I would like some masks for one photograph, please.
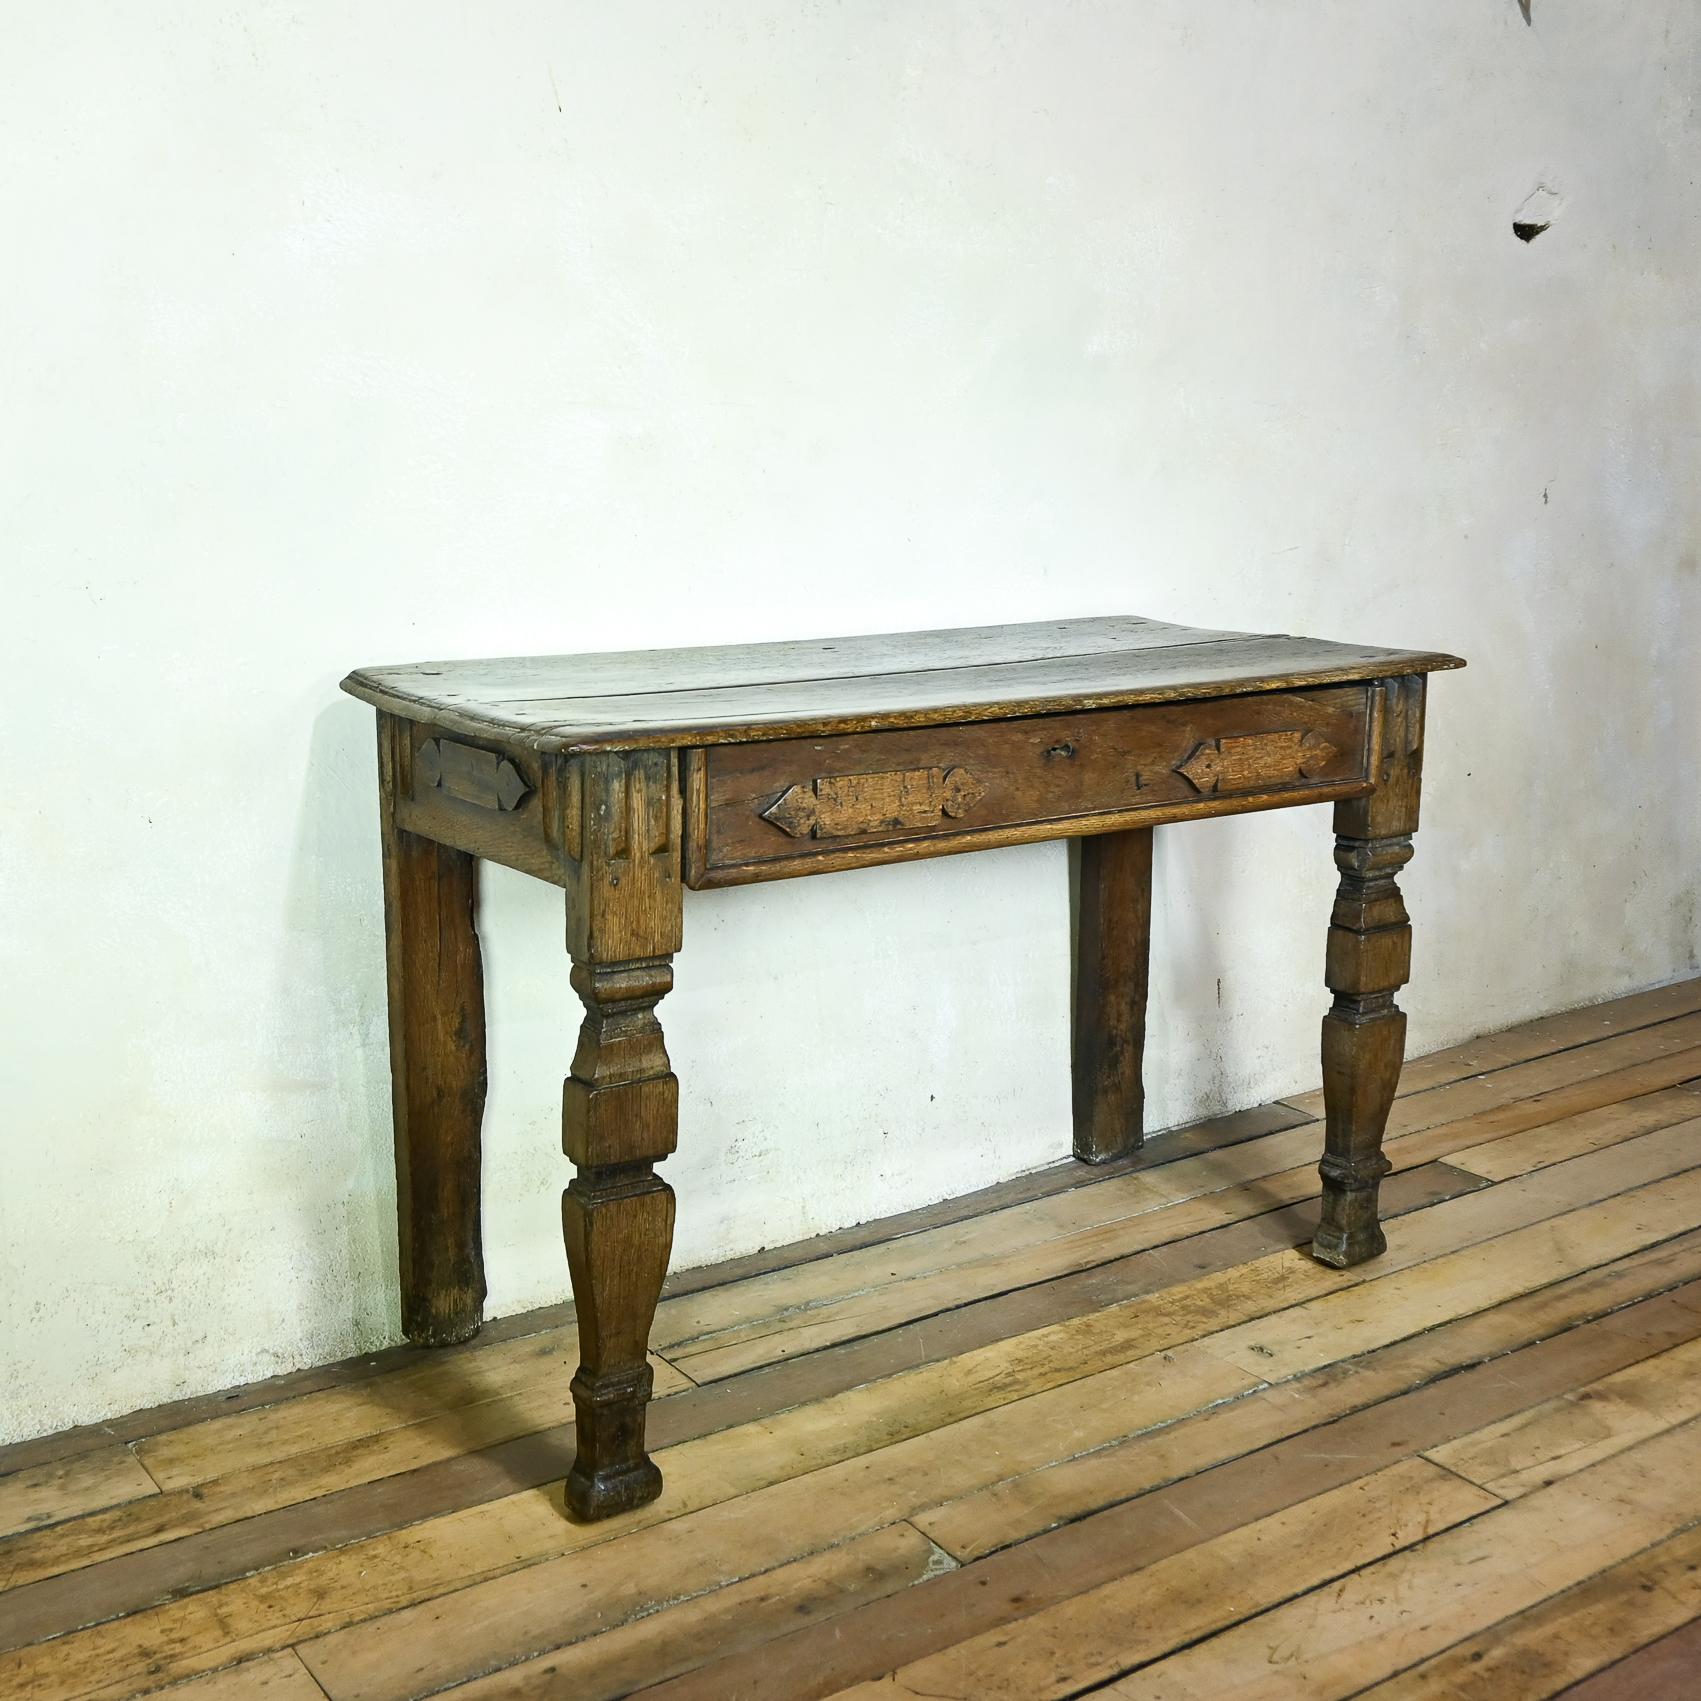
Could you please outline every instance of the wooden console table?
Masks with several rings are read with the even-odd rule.
[[[1073,1050],[1074,1153],[1102,1163],[1140,1144],[1152,826],[1245,811],[1333,800],[1340,883],[1328,933],[1322,1049],[1326,1118],[1317,1258],[1348,1267],[1384,1250],[1377,1205],[1383,1131],[1402,1062],[1405,1019],[1393,999],[1408,974],[1411,929],[1396,881],[1417,824],[1426,674],[1463,664],[1453,657],[1108,618],[792,643],[371,668],[350,674],[344,689],[377,706],[403,1325],[415,1343],[453,1343],[478,1331],[484,1290],[479,1214],[480,1129],[486,1083],[482,969],[475,923],[475,858],[488,858],[564,887],[571,980],[587,1010],[563,1095],[564,1148],[577,1167],[562,1206],[582,1358],[572,1382],[578,1447],[565,1492],[572,1514],[595,1520],[654,1499],[662,1477],[644,1448],[647,1338],[671,1249],[674,1195],[652,1167],[676,1146],[677,1091],[656,1013],[682,939],[683,892],[1060,837],[1082,837]]]

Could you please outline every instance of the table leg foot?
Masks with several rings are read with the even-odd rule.
[[[1321,1167],[1324,1183],[1322,1215],[1312,1245],[1313,1256],[1329,1266],[1345,1269],[1381,1255],[1386,1249],[1386,1238],[1379,1220],[1379,1185],[1390,1166],[1383,1157],[1360,1169],[1326,1156]]]
[[[645,1414],[653,1377],[647,1365],[638,1374],[593,1378],[581,1371],[570,1384],[575,1403],[578,1453],[566,1483],[566,1506],[576,1520],[589,1522],[631,1511],[658,1498],[663,1485],[662,1472],[644,1451]]]

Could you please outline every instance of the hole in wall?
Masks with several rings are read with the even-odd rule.
[[[1528,244],[1552,227],[1563,205],[1563,197],[1546,184],[1539,184],[1512,215],[1512,232],[1517,239]]]

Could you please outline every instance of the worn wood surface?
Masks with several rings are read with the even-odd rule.
[[[700,890],[931,859],[973,851],[1003,848],[1137,828],[1150,828],[1289,807],[1299,803],[1323,803],[1362,792],[1362,781],[1324,782],[1302,791],[1290,787],[1227,795],[1204,794],[1168,803],[1139,803],[1086,816],[1053,816],[994,828],[959,830],[953,821],[945,830],[862,843],[855,840],[818,844],[801,856],[788,856],[709,867],[691,852],[689,885]],[[688,799],[700,795],[692,776],[703,771],[687,761]]]
[[[891,859],[893,846],[907,845],[909,855],[972,849],[1039,835],[1079,834],[1146,814],[1165,818],[1339,798],[1368,785],[1369,686],[1338,686],[1321,690],[1253,694],[1205,702],[1020,718],[1012,720],[701,748],[688,752],[688,882],[712,887]]]
[[[1103,1692],[1120,1698],[1163,1697],[1165,1701],[1215,1701],[1225,1694],[1265,1697],[1302,1694],[1344,1696],[1583,1581],[1701,1518],[1701,1424],[1690,1423],[1662,1433],[1639,1446],[1345,1576],[1334,1588],[1304,1594],[1262,1617],[1129,1675]]]
[[[1404,979],[1404,912],[1390,878],[1415,817],[1423,675],[1455,659],[1276,636],[1199,631],[1125,618],[714,650],[415,666],[354,673],[344,686],[377,705],[404,1333],[419,1344],[458,1344],[481,1327],[484,1286],[479,1220],[480,1123],[485,1091],[483,988],[476,920],[476,858],[486,857],[559,883],[566,893],[566,941],[586,1017],[563,1099],[564,1147],[577,1168],[562,1206],[581,1357],[571,1387],[578,1457],[566,1480],[566,1509],[588,1521],[652,1503],[663,1482],[644,1440],[653,1373],[645,1351],[671,1248],[675,1199],[654,1166],[675,1148],[679,1095],[656,1017],[682,937],[682,888],[837,869],[1045,837],[1104,835],[1084,853],[1074,1030],[1075,1153],[1090,1163],[1114,1162],[1139,1143],[1152,824],[1307,801],[1336,800],[1342,877],[1328,959],[1336,1005],[1323,1031],[1327,1134],[1317,1256],[1342,1267],[1376,1254],[1382,1132],[1397,1081],[1404,1026],[1390,993]],[[702,1380],[721,1380],[762,1363],[751,1329],[694,1353]],[[827,1335],[790,1331],[786,1354],[844,1341],[854,1308],[841,1308]]]
[[[1701,1669],[1701,1604],[1693,1600],[1695,1577],[1700,1568],[1693,1531],[1676,1558],[1682,1575],[1669,1577],[1660,1570],[1644,1577],[1620,1578],[1621,1590],[1613,1599],[1613,1622],[1596,1646],[1617,1652],[1617,1646],[1639,1642],[1667,1614],[1668,1600],[1658,1601],[1655,1613],[1637,1612],[1647,1594],[1667,1591],[1687,1607],[1690,1615],[1684,1623],[1562,1692],[1569,1701],[1643,1701],[1670,1696],[1682,1701],[1694,1692]],[[1665,1544],[1668,1552],[1677,1544]]]
[[[1339,1576],[1411,1547],[1498,1505],[1493,1497],[1417,1459],[1406,1459],[1150,1561],[1137,1545],[1123,1551],[1128,1570],[1078,1594],[901,1667],[893,1675],[839,1692],[866,1701],[880,1695],[974,1698],[978,1701],[1059,1701],[1234,1624],[1295,1593],[1321,1590]]]
[[[1378,1188],[1387,1167],[1382,1140],[1404,1056],[1406,1018],[1393,999],[1410,972],[1412,928],[1395,878],[1409,860],[1418,819],[1424,716],[1424,678],[1387,679],[1378,689],[1373,762],[1376,791],[1335,805],[1335,861],[1341,876],[1328,936],[1325,977],[1335,1000],[1322,1025],[1322,1063],[1326,1132],[1322,1164],[1323,1210],[1313,1255],[1340,1268],[1380,1255],[1385,1243],[1378,1221]]]
[[[911,1216],[886,1241],[842,1237],[698,1279],[658,1308],[649,1443],[668,1479],[661,1497],[616,1520],[574,1525],[560,1515],[575,1433],[560,1381],[575,1344],[559,1313],[438,1355],[407,1353],[177,1407],[0,1454],[0,1488],[30,1523],[0,1541],[0,1692],[60,1701],[150,1693],[301,1698],[652,1696],[789,1700],[828,1695],[1335,1695],[1662,1696],[1695,1656],[1701,1467],[1701,1162],[1698,985],[1496,1035],[1496,1066],[1476,1042],[1419,1062],[1389,1116],[1386,1256],[1345,1272],[1303,1257],[1317,1202],[1296,1188],[1319,1127],[1232,1119],[1060,1185],[997,1192],[973,1216]],[[654,1059],[653,1011],[635,1013],[630,1057]],[[595,1034],[582,1080],[606,1083],[611,1039]],[[671,1363],[725,1372],[697,1388]]]
[[[645,1351],[671,1248],[675,1197],[653,1167],[675,1149],[679,1094],[655,1010],[672,985],[671,955],[679,946],[682,926],[681,813],[676,760],[672,752],[604,753],[553,765],[546,780],[552,833],[566,861],[566,940],[573,959],[572,983],[587,1011],[563,1095],[563,1148],[577,1168],[562,1203],[564,1235],[576,1306],[580,1360],[572,1382],[578,1448],[565,1487],[566,1506],[580,1520],[607,1517],[652,1501],[661,1492],[662,1476],[645,1449],[645,1417],[654,1382]]]
[[[0,1476],[0,1537],[78,1518],[88,1513],[157,1494],[160,1485],[131,1450],[113,1441],[59,1460],[47,1460]]]
[[[383,709],[428,726],[543,752],[698,746],[834,733],[948,724],[1359,681],[1461,666],[1451,655],[1360,647],[1299,637],[1202,631],[1127,616],[1013,626],[664,651],[428,663],[356,670],[343,688]]]
[[[395,802],[411,788],[414,753],[407,724],[381,714],[378,723],[380,798],[403,1332],[412,1343],[434,1346],[464,1340],[480,1328],[485,1287],[480,1216],[481,1124],[486,1091],[484,988],[476,916],[476,866],[472,856],[404,830],[396,820]]]
[[[561,856],[546,834],[543,790],[546,773],[554,777],[550,761],[533,753],[504,750],[498,742],[476,746],[434,734],[432,727],[398,720],[406,754],[400,764],[406,781],[393,800],[395,823],[410,832],[559,885],[566,880]]]
[[[1142,1074],[1149,975],[1152,865],[1152,831],[1134,829],[1085,839],[1080,847],[1075,928],[1073,1008],[1071,1028],[1073,1141],[1076,1158],[1099,1166],[1137,1149],[1143,1140],[1144,1098]]]

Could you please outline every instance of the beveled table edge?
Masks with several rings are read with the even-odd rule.
[[[544,729],[522,727],[500,718],[436,704],[372,681],[360,668],[341,681],[341,690],[383,711],[419,724],[546,755],[574,755],[593,751],[702,747],[779,739],[1011,720],[1070,711],[1257,695],[1465,668],[1464,659],[1441,652],[1392,652],[1371,661],[1271,675],[1257,681],[1200,680],[1181,684],[1051,693],[984,703],[839,714],[753,716],[736,722],[702,724],[685,721],[636,729],[627,726]]]

